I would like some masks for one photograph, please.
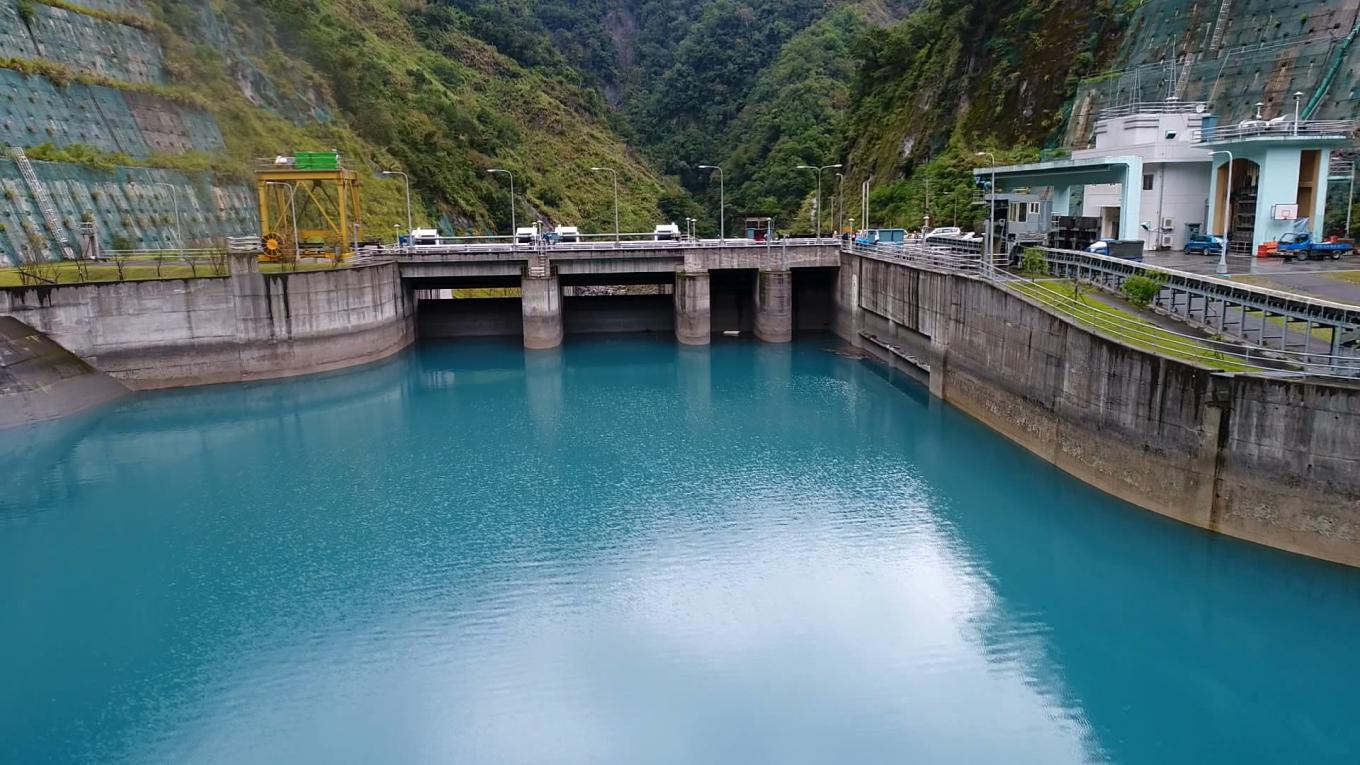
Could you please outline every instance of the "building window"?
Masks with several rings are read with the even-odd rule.
[[[1143,191],[1151,191],[1154,187],[1154,176],[1150,174],[1145,174],[1143,177]]]

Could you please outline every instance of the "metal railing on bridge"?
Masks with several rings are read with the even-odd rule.
[[[702,248],[762,248],[771,249],[802,246],[836,246],[843,243],[840,238],[789,238],[760,241],[748,239],[679,239],[663,240],[645,239],[640,235],[620,235],[635,237],[615,241],[611,235],[592,235],[591,240],[583,241],[550,243],[543,240],[532,242],[513,242],[510,237],[438,237],[431,243],[366,248],[372,254],[408,258],[466,255],[519,253],[526,256],[541,253],[598,252],[616,250],[629,251],[680,250]]]

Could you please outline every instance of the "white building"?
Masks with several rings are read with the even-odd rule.
[[[1165,103],[1137,104],[1106,110],[1100,114],[1096,123],[1092,148],[1073,151],[1075,162],[1102,161],[1112,157],[1136,156],[1142,159],[1141,175],[1133,180],[1140,184],[1138,209],[1142,213],[1136,229],[1145,243],[1145,250],[1181,250],[1190,236],[1206,231],[1205,224],[1208,215],[1212,158],[1209,149],[1200,142],[1201,121],[1208,108],[1201,104],[1170,101]],[[1125,196],[1122,184],[1093,184],[1084,186],[1083,215],[1101,218],[1101,236],[1113,238],[1130,229],[1121,219]]]

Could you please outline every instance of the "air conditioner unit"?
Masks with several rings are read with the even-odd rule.
[[[1163,217],[1161,227],[1164,230],[1172,230],[1174,227],[1174,220],[1169,217]]]
[[[1174,245],[1174,236],[1171,234],[1162,234],[1160,242],[1162,249],[1171,249]]]

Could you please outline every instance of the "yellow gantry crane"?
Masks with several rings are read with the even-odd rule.
[[[337,151],[324,152],[299,152],[293,157],[279,156],[271,160],[261,160],[256,176],[261,232],[265,260],[278,262],[308,257],[343,259],[353,256],[361,236],[361,208],[357,173],[343,166]]]

